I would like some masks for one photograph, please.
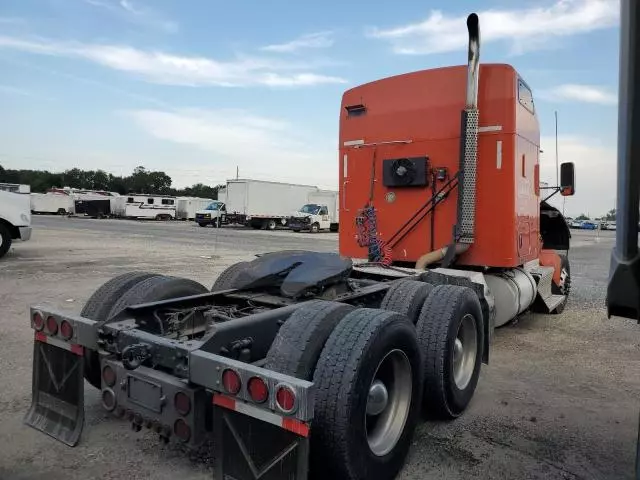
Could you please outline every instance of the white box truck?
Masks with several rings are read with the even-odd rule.
[[[319,190],[314,192],[309,193],[307,202],[293,214],[289,220],[289,226],[294,232],[307,231],[315,233],[321,230],[328,230],[333,232],[337,232],[339,228],[339,196],[337,191],[327,190]]]
[[[29,241],[31,234],[30,185],[0,183],[0,258],[4,256],[8,251],[12,244],[13,240]]]
[[[177,199],[176,210],[176,219],[183,220],[194,220],[197,211],[204,209],[213,201],[213,199],[197,197],[180,197]]]
[[[246,225],[256,229],[264,229],[273,230],[279,226],[286,226],[290,217],[291,213],[307,202],[308,195],[319,190],[316,186],[247,179],[227,180],[225,201],[219,208],[199,211],[196,216],[196,223],[203,225],[210,224],[217,226],[225,223]]]

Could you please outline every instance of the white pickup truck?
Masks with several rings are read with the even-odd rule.
[[[321,230],[328,230],[332,232],[337,232],[339,227],[339,207],[338,192],[327,190],[319,190],[308,195],[308,203],[304,205],[290,217],[288,223],[290,228],[295,232],[306,230],[315,233]]]
[[[8,251],[13,241],[17,239],[24,241],[30,240],[31,234],[30,185],[6,184],[0,184],[0,258],[4,256]]]

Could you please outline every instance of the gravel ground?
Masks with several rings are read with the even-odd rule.
[[[638,421],[640,382],[640,328],[632,321],[605,318],[604,299],[613,235],[609,232],[574,232],[571,257],[573,289],[569,306],[561,316],[527,315],[496,332],[490,366],[484,366],[477,392],[468,411],[454,422],[428,422],[418,426],[410,456],[400,478],[404,480],[485,478],[490,479],[632,479]],[[149,432],[132,433],[127,423],[110,417],[100,407],[97,392],[87,385],[85,430],[80,445],[72,450],[21,424],[30,402],[32,338],[27,312],[30,304],[41,303],[78,312],[91,293],[109,278],[128,270],[147,270],[191,278],[210,286],[218,273],[231,263],[252,258],[255,253],[292,248],[336,251],[337,234],[324,233],[316,235],[227,229],[203,229],[186,222],[144,222],[46,217],[35,217],[32,241],[16,245],[0,263],[1,344],[0,361],[0,479],[175,479],[190,480],[212,478],[210,458],[193,458],[172,445],[163,445]]]

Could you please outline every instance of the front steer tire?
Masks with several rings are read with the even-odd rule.
[[[335,478],[354,480],[392,480],[403,466],[419,414],[422,385],[422,362],[414,327],[406,317],[396,313],[376,309],[362,308],[347,314],[333,331],[326,343],[316,367],[313,379],[317,389],[313,424],[314,432],[311,438],[311,469],[320,478]],[[388,442],[386,453],[379,450],[379,441],[372,446],[367,430],[372,420],[367,414],[369,393],[374,379],[381,375],[378,365],[385,365],[387,358],[403,358],[404,374],[396,378],[388,373],[396,370],[380,369],[386,374],[390,388],[394,385],[409,387],[398,389],[395,398],[404,399],[405,408],[385,408],[376,418],[379,422],[377,426],[389,424],[395,440]],[[388,412],[404,412],[398,416],[391,416],[388,422],[381,421]],[[372,425],[372,430],[376,432],[376,425]],[[395,390],[388,397],[393,398]]]
[[[277,334],[267,354],[264,368],[305,380],[312,380],[316,365],[325,344],[335,327],[343,317],[355,309],[353,306],[336,302],[317,300],[306,303],[291,314]]]
[[[564,280],[564,284],[562,288],[555,284],[553,281],[551,285],[552,294],[557,295],[563,295],[566,297],[560,305],[559,305],[552,311],[549,313],[556,315],[560,314],[564,311],[567,304],[571,288],[571,276],[570,263],[567,254],[559,254],[561,262],[561,269],[565,271],[566,275]]]
[[[483,357],[484,333],[481,305],[475,292],[469,288],[455,285],[440,285],[435,287],[423,305],[416,327],[418,338],[424,361],[424,382],[423,405],[427,416],[444,419],[453,419],[462,414],[467,407],[476,389]],[[459,352],[457,357],[472,363],[462,363],[456,362],[455,350],[464,352],[469,351],[469,355],[461,357]],[[455,373],[462,370],[467,374],[456,378]],[[463,324],[469,328],[463,328],[464,338],[460,337],[460,329]],[[457,338],[463,346],[458,349]]]
[[[9,250],[12,244],[12,235],[10,230],[5,224],[0,221],[0,258],[2,258]]]
[[[127,291],[140,282],[160,275],[147,272],[128,272],[113,278],[105,283],[95,291],[85,304],[80,314],[83,317],[91,319],[100,322],[107,320],[108,316],[114,305]],[[98,352],[89,349],[85,349],[84,362],[84,377],[94,388],[101,389],[101,377],[99,356]]]

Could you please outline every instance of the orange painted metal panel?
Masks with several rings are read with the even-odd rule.
[[[370,199],[375,208],[379,235],[386,242],[432,197],[433,191],[431,174],[427,187],[385,187],[382,180],[383,160],[388,159],[427,156],[430,173],[445,167],[450,177],[459,171],[461,116],[465,100],[466,66],[455,66],[415,72],[383,79],[351,89],[343,95],[340,119],[340,254],[364,259],[368,250],[358,244],[356,218]],[[476,197],[475,242],[457,261],[460,265],[514,267],[539,256],[539,191],[536,185],[539,144],[538,119],[518,101],[519,76],[511,66],[502,64],[483,64],[480,68],[479,93],[479,126]],[[423,254],[451,243],[457,216],[458,190],[454,189],[435,209],[435,226],[431,243],[431,213],[392,246],[392,260],[414,262]],[[436,189],[442,187],[446,181],[435,181]],[[365,108],[354,108],[351,115],[346,108],[359,105]]]

